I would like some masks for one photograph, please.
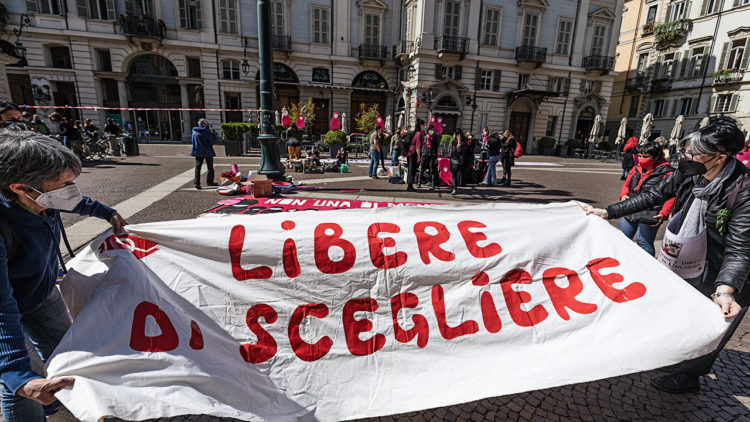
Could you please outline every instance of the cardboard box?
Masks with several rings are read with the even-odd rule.
[[[243,184],[250,187],[250,194],[255,197],[269,197],[273,195],[272,181],[268,179],[265,175],[250,175],[247,182],[244,182]]]

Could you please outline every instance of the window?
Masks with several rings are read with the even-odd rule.
[[[375,46],[380,46],[380,15],[371,14],[367,13],[365,16],[365,44]]]
[[[223,79],[230,80],[240,80],[240,62],[233,60],[226,60],[222,62]]]
[[[459,35],[460,11],[460,7],[461,3],[457,1],[449,0],[446,3],[445,16],[444,35],[456,37]]]
[[[241,93],[235,92],[225,92],[225,108],[230,109],[242,109]],[[225,111],[225,122],[242,122],[243,120],[242,111]]]
[[[706,15],[714,13],[718,11],[719,10],[717,10],[721,3],[721,0],[707,0],[705,4],[705,8],[702,12]]]
[[[750,4],[750,0],[741,0],[740,3],[742,5]]]
[[[111,58],[110,53],[108,49],[95,49],[95,56],[97,60],[97,70],[101,71],[110,72],[112,71]]]
[[[37,13],[57,15],[62,15],[62,7],[61,0],[26,0],[27,10],[31,13]]]
[[[219,0],[220,24],[220,30],[222,33],[233,34],[238,34],[237,20],[236,0]]]
[[[671,53],[664,56],[662,61],[660,75],[660,79],[669,79],[672,77],[674,65],[674,53]]]
[[[491,90],[492,84],[493,71],[491,70],[482,70],[481,72],[481,76],[480,89],[483,90]]]
[[[64,68],[68,69],[72,68],[72,66],[68,47],[50,47],[50,54],[52,67],[57,68]]]
[[[629,118],[634,118],[638,116],[638,113],[640,104],[640,100],[641,96],[639,95],[630,96],[631,100],[628,115]]]
[[[480,112],[479,115],[479,126],[477,127],[481,128],[488,127],[489,113],[487,112]]]
[[[723,95],[718,95],[716,98],[716,102],[714,112],[723,113],[732,111],[732,94],[727,94]]]
[[[102,99],[104,106],[109,107],[113,106],[115,107],[119,107],[119,93],[118,88],[117,81],[113,79],[101,79]]]
[[[656,100],[654,103],[653,116],[656,117],[661,117],[663,113],[664,109],[664,100]]]
[[[573,21],[569,20],[560,20],[558,27],[555,54],[568,55],[570,50],[570,43],[573,25]]]
[[[460,80],[462,77],[462,65],[448,66],[443,66],[442,64],[438,63],[435,68],[435,79],[446,79]]]
[[[692,103],[692,98],[684,98],[680,100],[679,114],[687,117],[690,113],[690,111]]]
[[[657,10],[658,6],[654,5],[649,8],[647,13],[646,24],[654,24],[656,19]]]
[[[329,8],[312,7],[313,17],[313,43],[325,44],[329,43]]]
[[[286,34],[285,28],[284,11],[284,5],[283,1],[276,0],[271,2],[271,16],[272,36],[285,36]]]
[[[646,74],[648,65],[649,53],[643,53],[639,55],[637,65],[637,72],[638,76],[643,76]]]
[[[581,80],[581,90],[583,94],[594,93],[601,93],[602,82],[594,80]]]
[[[201,78],[201,68],[200,59],[197,57],[186,57],[187,75],[188,77]]]
[[[326,83],[330,82],[329,69],[327,68],[313,68],[312,71],[312,81],[317,82],[324,82]]]
[[[536,40],[539,17],[539,14],[529,14],[531,13],[525,15],[524,19],[524,23],[522,37],[522,46],[527,46],[532,47],[536,46]]]
[[[680,2],[675,2],[668,6],[667,13],[667,22],[680,20],[685,17],[685,11],[686,1],[682,1]]]
[[[416,6],[408,8],[406,14],[406,18],[405,33],[404,40],[411,41],[413,37],[413,30],[414,16],[416,12]]]
[[[518,84],[517,88],[520,89],[526,89],[528,84],[529,76],[528,74],[519,74],[518,79]]]
[[[498,36],[500,23],[501,11],[502,10],[489,8],[486,11],[484,30],[483,44],[490,46],[496,46],[498,43]]]
[[[570,79],[565,77],[550,77],[549,81],[548,90],[551,92],[555,92],[560,94],[567,95],[569,90],[570,84]]]
[[[125,0],[125,10],[127,14],[135,15],[137,16],[144,15],[154,17],[155,13],[154,0]]]
[[[688,69],[686,73],[686,77],[696,77],[701,74],[701,70],[703,63],[703,59],[704,47],[699,47],[693,49],[689,60]]]
[[[554,136],[558,118],[557,116],[551,116],[548,120],[545,135],[548,136]]]
[[[115,11],[114,0],[77,0],[77,7],[79,16],[85,18],[103,20],[115,20]]]
[[[590,54],[593,56],[602,56],[604,53],[604,45],[606,29],[606,25],[594,25],[593,28],[592,41]]]
[[[178,0],[180,25],[181,29],[200,30],[202,27],[201,0]]]
[[[726,69],[739,69],[744,53],[746,39],[741,39],[739,40],[733,40],[731,44],[731,48],[727,62]]]

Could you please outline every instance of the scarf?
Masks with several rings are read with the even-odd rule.
[[[736,160],[731,159],[724,167],[716,178],[709,183],[706,179],[701,176],[694,176],[695,186],[691,189],[695,198],[689,209],[685,215],[680,229],[678,235],[683,236],[696,236],[705,228],[704,219],[708,206],[709,200],[714,196],[719,193],[728,177],[734,172],[736,164]]]

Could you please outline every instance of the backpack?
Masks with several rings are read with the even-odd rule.
[[[515,150],[514,154],[514,158],[520,158],[524,153],[523,149],[520,143],[517,142],[516,150]]]
[[[2,236],[4,240],[6,248],[7,258],[9,260],[14,257],[17,251],[17,244],[16,239],[15,232],[12,226],[8,221],[4,219],[0,219],[0,236]]]

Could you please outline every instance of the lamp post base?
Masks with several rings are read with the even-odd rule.
[[[281,179],[284,175],[285,171],[280,162],[280,154],[278,146],[278,138],[272,134],[262,134],[258,139],[261,145],[261,157],[260,166],[258,174],[265,175],[269,178],[276,180]]]

